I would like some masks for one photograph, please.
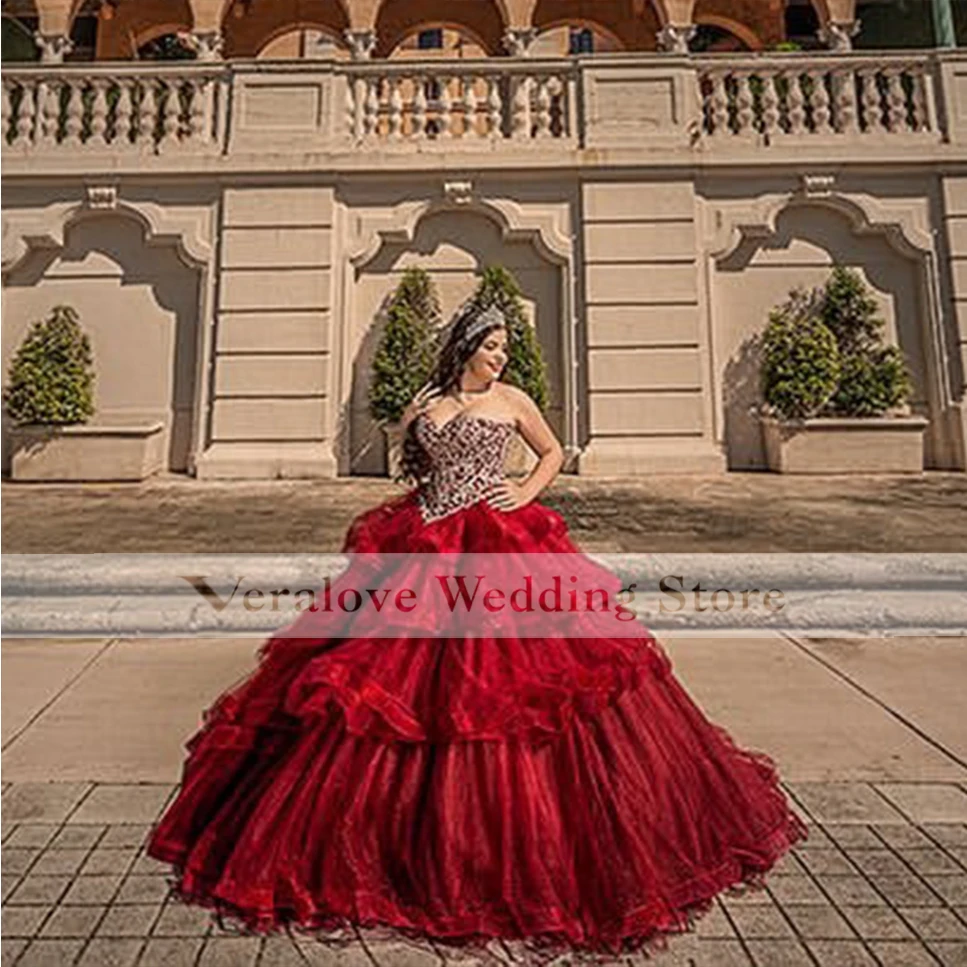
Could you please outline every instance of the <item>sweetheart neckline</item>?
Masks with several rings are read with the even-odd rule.
[[[417,419],[421,416],[425,418],[435,432],[440,433],[452,424],[462,419],[474,419],[479,421],[491,423],[512,428],[516,425],[509,421],[478,414],[469,413],[465,410],[459,412],[439,426],[435,422],[426,411],[422,411],[417,415]]]

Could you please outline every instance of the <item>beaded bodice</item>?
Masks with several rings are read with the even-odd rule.
[[[424,521],[428,522],[439,519],[482,499],[487,488],[502,480],[506,447],[516,429],[511,422],[462,412],[439,427],[425,412],[418,415],[414,430],[430,461],[430,474],[421,486],[417,498]]]

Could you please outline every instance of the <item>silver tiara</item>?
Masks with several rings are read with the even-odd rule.
[[[489,329],[506,327],[506,316],[496,304],[492,304],[485,309],[479,312],[467,327],[461,338],[463,342],[470,342],[479,334]],[[468,305],[461,309],[456,318],[454,325],[458,325],[464,315],[473,310],[473,305]]]

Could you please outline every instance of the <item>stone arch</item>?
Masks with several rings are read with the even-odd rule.
[[[374,57],[386,57],[414,32],[427,26],[442,26],[465,33],[490,55],[495,56],[501,54],[506,22],[496,0],[482,0],[466,6],[455,4],[450,0],[426,0],[420,4],[409,0],[384,0],[378,10],[375,27],[377,41]]]
[[[91,338],[96,372],[95,422],[114,425],[162,422],[167,469],[190,471],[201,426],[197,417],[200,388],[199,332],[204,311],[211,252],[200,234],[200,223],[173,224],[158,205],[139,208],[109,203],[107,194],[84,206],[59,204],[26,221],[12,213],[7,224],[3,265],[3,307],[8,323],[3,334],[3,355],[5,367],[33,319],[45,317],[52,306],[64,301],[78,310],[82,326]]]
[[[108,20],[102,14],[99,20],[97,42],[97,59],[132,59],[139,48],[150,41],[166,34],[192,30],[193,14],[188,0],[140,0],[136,3],[127,0],[118,5]]]
[[[785,38],[784,0],[769,3],[764,0],[697,0],[693,16],[694,22],[698,24],[707,23],[722,27],[741,39],[753,50],[759,50],[782,42]]]
[[[488,41],[471,28],[464,24],[447,21],[427,21],[414,25],[407,33],[400,37],[395,45],[385,56],[390,57],[396,57],[402,55],[408,42],[422,31],[439,28],[451,35],[455,33],[469,41],[471,46],[477,48],[480,53],[471,52],[468,56],[493,56],[496,52],[488,47]],[[445,53],[434,51],[415,51],[421,58],[434,55],[445,56]]]
[[[654,50],[657,45],[657,35],[660,26],[659,17],[654,7],[650,4],[637,3],[633,0],[618,0],[605,4],[598,4],[583,0],[538,0],[533,11],[532,25],[540,31],[570,24],[595,27],[614,38],[626,50]]]
[[[807,190],[794,195],[773,195],[741,212],[720,208],[721,226],[709,251],[714,265],[710,303],[716,335],[716,382],[720,387],[720,426],[731,469],[759,469],[765,462],[756,412],[758,399],[758,337],[772,307],[785,299],[793,285],[823,285],[835,264],[857,269],[872,290],[887,322],[887,339],[898,344],[907,356],[914,382],[913,411],[929,418],[925,457],[927,467],[955,467],[955,445],[949,437],[949,411],[952,404],[951,373],[936,362],[947,358],[945,334],[937,294],[936,261],[929,232],[920,226],[917,214],[871,200],[831,192]]]
[[[340,59],[348,59],[349,51],[343,36],[328,28],[320,27],[314,24],[299,24],[294,26],[282,29],[275,36],[268,38],[256,53],[256,57],[270,59],[280,58],[285,59],[312,55],[308,54],[304,55],[298,50],[302,42],[302,33],[314,32],[325,36],[334,49],[334,54]]]
[[[744,45],[745,49],[752,51],[762,50],[763,45],[761,39],[751,28],[730,18],[722,17],[715,14],[699,14],[696,18],[695,23],[700,26],[706,25],[719,28],[734,37]]]
[[[349,25],[349,20],[342,0],[272,0],[271,4],[253,8],[247,15],[239,18],[230,15],[222,22],[226,55],[238,57],[253,57],[269,43],[291,30],[307,28],[317,28],[341,39]]]
[[[438,286],[445,320],[472,292],[485,265],[502,263],[516,275],[550,369],[552,405],[547,416],[567,447],[574,442],[569,416],[573,404],[571,318],[572,241],[563,229],[558,212],[532,212],[507,199],[480,200],[466,195],[463,184],[452,186],[452,199],[405,203],[391,216],[362,224],[348,246],[345,305],[352,330],[343,333],[342,365],[351,382],[339,390],[343,408],[339,430],[340,472],[379,473],[383,465],[381,440],[375,438],[366,407],[372,357],[378,340],[385,302],[405,268],[416,265],[429,269]]]

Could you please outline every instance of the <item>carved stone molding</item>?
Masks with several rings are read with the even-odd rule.
[[[828,196],[833,191],[836,181],[836,176],[832,174],[802,174],[801,180],[800,194],[805,197],[819,197]]]
[[[697,26],[693,24],[684,25],[672,24],[667,24],[658,32],[657,39],[659,49],[667,53],[684,54],[689,53],[689,44],[697,32]]]
[[[208,62],[217,61],[222,59],[224,40],[222,33],[218,30],[209,30],[207,31],[193,31],[187,35],[187,40],[192,49],[196,52],[198,61]]]
[[[834,52],[848,52],[852,50],[852,38],[858,34],[862,22],[858,18],[853,20],[840,22],[831,21],[820,28],[817,35],[822,43]]]
[[[513,57],[525,57],[529,56],[532,46],[538,35],[537,29],[532,27],[511,27],[506,29],[502,39],[502,44],[509,55]]]
[[[43,64],[58,64],[63,62],[66,55],[73,50],[73,43],[69,36],[62,34],[45,34],[38,31],[33,34],[35,43],[41,55],[40,59]]]
[[[118,203],[118,185],[88,185],[87,191],[86,207],[93,210],[116,210]]]
[[[377,36],[374,29],[346,29],[344,35],[354,61],[362,61],[371,59],[377,42]]]
[[[472,203],[473,199],[473,182],[468,180],[466,181],[456,181],[444,183],[444,196],[449,203],[458,206],[466,206]]]
[[[161,205],[149,202],[127,202],[118,200],[116,186],[90,186],[83,202],[62,202],[50,205],[40,211],[9,211],[4,213],[2,240],[2,269],[5,273],[14,270],[32,249],[59,249],[64,247],[66,233],[70,226],[86,218],[103,217],[107,212],[136,220],[144,232],[145,244],[151,246],[174,246],[181,260],[192,269],[207,266],[212,260],[211,219],[208,210],[192,212],[173,212]]]

